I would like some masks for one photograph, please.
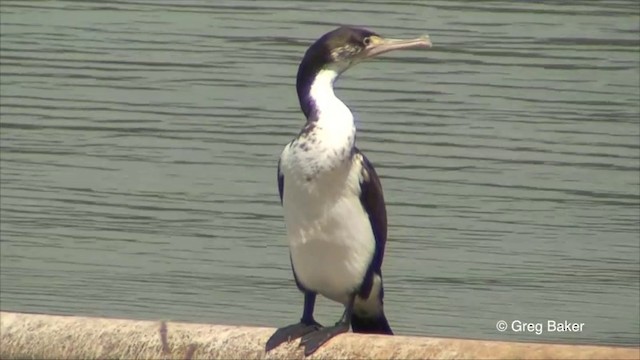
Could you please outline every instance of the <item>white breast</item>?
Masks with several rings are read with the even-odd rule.
[[[362,163],[360,155],[355,155],[352,159],[345,159],[330,170],[323,170],[308,180],[303,167],[297,165],[296,158],[307,155],[299,149],[288,146],[283,153],[281,166],[284,177],[284,190],[283,205],[288,238],[294,270],[299,281],[307,288],[336,301],[345,303],[348,295],[359,287],[371,262],[375,247],[375,239],[368,216],[359,200]]]

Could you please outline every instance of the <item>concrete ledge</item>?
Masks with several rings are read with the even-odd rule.
[[[201,324],[175,323],[67,316],[61,316],[0,312],[0,359],[23,359],[27,358],[54,359],[262,359],[304,358],[298,346],[298,341],[293,341],[265,354],[263,345],[275,329]],[[312,355],[309,359],[373,359],[486,359],[490,358],[523,359],[640,359],[640,348],[540,344],[419,337],[362,335],[349,333],[336,337]]]

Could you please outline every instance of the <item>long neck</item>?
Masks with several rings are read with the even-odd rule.
[[[306,61],[306,55],[298,68],[296,87],[299,103],[302,111],[307,119],[311,119],[317,109],[315,104],[310,94],[313,83],[317,75],[322,69],[321,67],[311,62]]]
[[[307,119],[307,122],[314,122],[322,120],[322,122],[345,122],[350,123],[342,125],[353,125],[353,115],[347,106],[335,95],[334,88],[334,83],[340,74],[340,70],[329,67],[325,67],[318,69],[307,69],[303,66],[301,66],[298,73],[297,82],[297,90],[300,106]]]
[[[298,78],[298,93],[301,107],[307,118],[307,124],[305,128],[314,133],[319,140],[318,148],[329,149],[340,153],[339,158],[350,157],[355,143],[355,134],[356,130],[353,115],[350,110],[334,93],[333,85],[340,72],[330,68],[323,68],[310,78]]]

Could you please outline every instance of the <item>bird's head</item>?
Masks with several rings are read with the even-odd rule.
[[[395,39],[386,39],[375,33],[366,29],[343,26],[325,34],[313,43],[306,52],[299,66],[296,86],[301,108],[307,118],[312,117],[316,103],[314,97],[323,97],[328,93],[333,96],[333,83],[340,74],[357,63],[384,53],[395,50],[415,48],[431,48],[431,42],[428,36],[405,40]],[[312,90],[315,86],[315,96]]]
[[[393,50],[416,48],[427,48],[431,47],[431,42],[428,36],[405,40],[384,38],[373,32],[365,29],[352,27],[342,26],[322,36],[313,44],[309,48],[305,54],[300,67],[306,67],[318,71],[324,69],[330,69],[340,73],[359,62]]]

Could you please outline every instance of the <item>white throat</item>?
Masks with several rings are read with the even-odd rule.
[[[355,132],[353,115],[349,109],[336,95],[333,91],[333,84],[340,74],[338,69],[321,69],[313,81],[309,90],[309,94],[315,105],[317,121],[317,125],[339,137],[343,134],[347,134],[351,135]]]

